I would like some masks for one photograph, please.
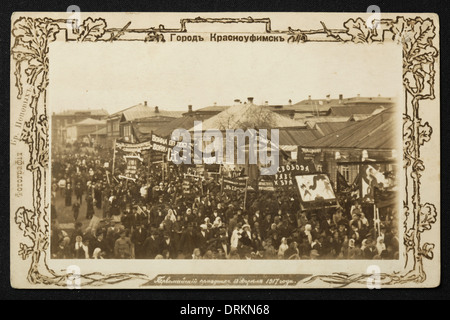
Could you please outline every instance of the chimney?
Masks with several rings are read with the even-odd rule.
[[[311,95],[308,95],[308,100],[311,100]]]
[[[357,95],[358,99],[360,96],[359,92]]]
[[[339,103],[340,105],[343,101],[343,94],[339,94]]]
[[[147,101],[144,101],[144,105],[147,106]]]
[[[240,104],[240,99],[235,99],[234,102],[236,104]]]
[[[251,97],[248,97],[248,102],[249,104],[253,104],[253,99],[255,98]]]
[[[193,108],[192,105],[188,105],[188,113],[192,113],[193,112]]]
[[[157,106],[155,106],[155,113],[159,113],[159,107]]]
[[[293,100],[289,99],[288,104],[291,105],[292,105],[292,101]]]
[[[268,101],[265,101],[265,106],[268,106],[269,105]]]

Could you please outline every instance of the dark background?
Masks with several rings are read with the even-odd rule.
[[[450,299],[448,279],[449,269],[448,238],[447,198],[449,182],[446,147],[444,143],[441,148],[441,187],[442,199],[440,216],[441,220],[441,268],[441,284],[439,288],[429,289],[349,290],[226,290],[59,290],[16,290],[11,288],[9,280],[10,271],[9,256],[9,225],[10,221],[9,200],[9,153],[3,152],[4,158],[0,165],[0,194],[2,199],[0,213],[0,243],[2,247],[0,251],[0,299],[37,299],[41,300],[60,299],[74,300],[95,299],[140,299],[163,300],[182,299],[187,301],[178,301],[152,302],[160,306],[164,306],[165,316],[179,314],[180,307],[188,305],[204,306],[211,304],[218,306],[224,304],[216,300],[235,300],[227,303],[251,303],[243,300],[280,300],[267,302],[271,307],[271,315],[298,309],[300,305],[295,300],[361,299],[365,300],[384,299]],[[338,3],[333,1],[283,1],[279,0],[267,1],[174,1],[176,2],[150,0],[146,1],[107,1],[97,2],[81,0],[69,2],[51,0],[42,2],[21,1],[2,3],[0,12],[1,30],[0,40],[2,57],[0,61],[0,73],[2,77],[0,108],[0,126],[3,130],[0,141],[3,145],[3,150],[8,150],[9,142],[9,123],[10,21],[11,13],[15,11],[58,11],[65,12],[67,7],[72,4],[78,5],[82,11],[117,12],[125,11],[132,12],[209,12],[213,11],[224,12],[278,11],[283,12],[365,12],[368,6],[374,4],[379,6],[382,12],[430,12],[439,13],[440,19],[441,108],[445,108],[448,101],[449,84],[447,74],[449,57],[447,44],[448,34],[447,17],[449,17],[449,6],[443,1],[400,1],[393,3],[386,1],[369,2],[352,0]],[[449,141],[450,136],[446,125],[448,112],[441,110],[441,142]],[[344,315],[355,314],[355,310],[343,310]],[[205,300],[202,302],[195,302],[191,300]]]

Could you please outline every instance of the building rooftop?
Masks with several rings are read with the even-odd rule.
[[[348,121],[344,122],[326,122],[316,123],[314,127],[317,131],[318,131],[324,136],[339,130],[347,127],[353,124],[353,122],[349,122]]]
[[[279,145],[282,146],[290,145],[293,146],[297,146],[317,139],[323,136],[318,130],[310,129],[303,129],[283,128],[279,130]]]
[[[194,125],[194,117],[190,116],[184,116],[180,118],[177,118],[169,122],[155,130],[154,133],[160,136],[164,137],[171,136],[172,132],[177,129],[187,129],[187,130],[193,127]]]
[[[132,106],[112,114],[107,118],[114,118],[121,117],[121,121],[132,121],[138,119],[156,117],[160,116],[161,117],[180,117],[183,112],[181,111],[169,111],[163,110],[158,107],[151,107],[144,104],[139,104]]]
[[[397,134],[396,129],[398,126],[395,122],[395,111],[388,109],[367,119],[357,122],[352,122],[352,124],[316,140],[304,144],[303,147],[330,148],[346,148],[369,149],[394,149],[398,147],[396,135]]]
[[[202,122],[202,130],[215,129],[219,130],[232,129],[240,129],[255,128],[259,129],[264,128],[274,128],[297,127],[305,127],[305,123],[301,121],[297,121],[281,115],[266,108],[264,106],[256,105],[251,102],[244,104],[237,104]]]
[[[98,120],[90,118],[86,118],[88,119],[85,119],[76,123],[68,125],[67,127],[76,126],[106,126],[106,120]]]
[[[330,107],[330,116],[345,117],[350,117],[356,114],[359,115],[370,115],[374,113],[377,109],[384,109],[384,108],[378,105],[373,105],[369,104],[367,105],[343,106]]]
[[[72,109],[74,110],[67,110],[57,113],[56,113],[53,115],[60,116],[75,116],[79,115],[96,116],[108,116],[108,112],[106,110],[102,109],[86,109],[78,110]]]

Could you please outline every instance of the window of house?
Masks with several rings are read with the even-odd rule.
[[[131,135],[131,130],[130,126],[124,126],[123,129],[123,136],[126,137],[130,137]]]
[[[346,181],[350,181],[350,170],[349,166],[341,166],[341,173],[346,180]]]

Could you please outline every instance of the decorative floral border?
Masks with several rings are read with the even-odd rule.
[[[130,29],[131,21],[122,28],[108,28],[106,19],[88,17],[78,26],[78,20],[21,17],[13,22],[11,55],[14,65],[15,84],[18,100],[22,98],[24,83],[31,88],[28,104],[32,115],[25,123],[20,139],[28,146],[30,160],[25,169],[32,173],[32,207],[21,207],[16,210],[14,220],[23,236],[18,254],[30,263],[27,277],[28,283],[38,285],[67,286],[68,274],[60,274],[49,267],[47,252],[49,244],[49,199],[46,190],[47,176],[49,172],[49,117],[46,100],[49,64],[49,44],[63,33],[66,41],[88,42],[99,41],[110,42],[119,40],[124,41],[165,42],[169,33],[187,33],[187,23],[259,23],[265,25],[265,33],[269,35],[288,35],[287,43],[318,42],[367,43],[394,41],[403,45],[403,83],[406,97],[403,115],[403,151],[404,175],[406,179],[404,206],[404,239],[403,244],[407,257],[404,270],[397,273],[381,275],[381,283],[386,286],[400,284],[425,282],[427,276],[424,268],[423,259],[433,259],[435,243],[422,243],[422,234],[430,230],[437,219],[436,207],[430,203],[422,203],[420,195],[421,178],[425,165],[420,152],[423,145],[431,139],[432,129],[428,122],[423,122],[419,115],[420,103],[425,100],[434,100],[435,66],[439,51],[434,45],[436,34],[436,26],[431,18],[407,18],[398,15],[395,19],[381,19],[378,28],[368,28],[364,19],[359,17],[349,19],[342,24],[343,29],[328,29],[324,22],[320,22],[322,27],[316,30],[289,29],[284,31],[272,30],[270,18],[208,18],[182,19],[178,29],[167,29],[162,25],[145,29]],[[91,273],[81,275],[82,285],[93,286],[112,285],[132,280],[147,282],[151,280],[147,275],[126,273],[114,274]],[[334,273],[336,274],[313,276],[300,282],[306,284],[314,282],[320,286],[343,287],[353,284],[365,284],[370,275],[360,274]],[[66,28],[69,21],[74,28]]]

